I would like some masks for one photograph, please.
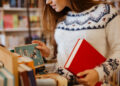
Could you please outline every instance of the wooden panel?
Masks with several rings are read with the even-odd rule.
[[[15,79],[15,86],[18,86],[18,71],[17,66],[18,68],[17,60],[17,56],[13,55],[13,53],[12,53],[8,50],[2,47],[0,47],[0,60],[4,65],[6,69],[14,75]]]

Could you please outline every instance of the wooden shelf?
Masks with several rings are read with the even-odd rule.
[[[4,32],[2,31],[7,32],[19,32],[24,31],[28,31],[28,29],[26,28],[23,29],[19,28],[13,29],[9,28],[4,30],[2,29],[0,29],[0,32]],[[41,29],[39,28],[33,28],[30,30],[35,31],[37,31]]]
[[[0,8],[1,12],[2,10],[5,11],[26,11],[28,9],[24,8]],[[30,11],[36,11],[40,9],[37,8],[30,8]]]

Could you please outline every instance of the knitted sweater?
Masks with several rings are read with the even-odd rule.
[[[108,58],[106,62],[105,62],[100,66],[95,68],[97,71],[99,75],[99,80],[104,80],[105,77],[108,77],[112,75],[114,70],[117,70],[120,65],[120,26],[120,17],[117,12],[115,8],[110,5],[106,4],[100,4],[95,6],[94,6],[91,8],[80,13],[76,13],[71,11],[67,13],[65,20],[62,21],[58,23],[56,28],[54,37],[58,46],[57,61],[58,59],[58,68],[62,68],[63,74],[69,73],[68,71],[63,68],[66,61],[76,42],[78,38],[83,39],[83,38],[85,39],[105,57]]]

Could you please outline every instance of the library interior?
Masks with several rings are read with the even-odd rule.
[[[0,0],[0,86],[120,86],[120,70],[119,68],[113,72],[111,76],[103,81],[98,82],[98,84],[90,85],[86,84],[86,82],[78,81],[82,79],[77,80],[76,77],[79,72],[83,71],[83,69],[87,69],[91,68],[90,63],[93,69],[98,64],[100,65],[99,61],[98,63],[94,62],[99,60],[93,60],[96,58],[90,58],[86,61],[87,57],[94,56],[100,57],[101,62],[105,61],[104,55],[104,51],[105,50],[101,51],[103,47],[100,48],[101,44],[108,45],[100,41],[102,38],[95,39],[93,36],[97,33],[96,38],[99,36],[100,37],[106,36],[106,40],[109,35],[113,34],[116,35],[108,39],[108,43],[110,40],[111,47],[119,47],[116,50],[120,47],[113,44],[114,43],[118,45],[119,40],[111,39],[118,35],[116,28],[116,32],[112,32],[111,28],[108,29],[110,26],[115,29],[118,25],[114,25],[110,22],[114,22],[116,18],[120,15],[120,0],[102,0],[100,1],[105,3],[97,6],[92,7],[87,11],[84,5],[81,9],[86,11],[79,13],[73,13],[66,8],[62,11],[67,11],[68,13],[65,20],[61,16],[66,14],[59,13],[56,4],[60,5],[58,7],[65,5],[60,3],[64,3],[68,1],[74,2],[74,0]],[[89,47],[89,44],[86,44],[83,40],[76,42],[77,38],[76,36],[80,36],[82,39],[84,38],[93,45],[95,45],[96,50],[89,50],[87,47],[87,50],[80,50],[79,45],[82,49],[82,44],[84,44],[83,47],[85,46]],[[56,29],[52,32],[43,32],[49,28],[54,28],[54,27],[57,20]],[[41,13],[41,6],[42,1],[46,3],[42,4],[48,4],[44,7],[45,12]],[[85,53],[85,59],[76,60],[80,55],[84,56]],[[48,18],[53,15],[49,13],[49,9],[54,16],[55,14],[58,16],[51,18]],[[106,3],[108,3],[109,3],[117,10],[116,14],[112,7]],[[75,5],[78,1],[82,1],[83,4],[85,0],[76,0]],[[102,21],[106,23],[102,26],[98,25],[99,24],[103,25]],[[93,51],[94,55],[93,55],[88,51]],[[45,26],[50,27],[44,30]],[[116,65],[117,65],[117,60],[116,63],[110,65]],[[81,67],[76,65],[84,65]],[[103,69],[107,71],[107,67]],[[55,17],[60,17],[58,21],[57,18]],[[91,2],[93,0],[86,0]],[[90,41],[93,39],[95,42]],[[94,43],[97,41],[98,39],[98,43]],[[101,53],[95,53],[99,51]],[[50,55],[44,55],[48,53]],[[97,2],[101,0],[96,0]],[[51,8],[48,6],[50,4]],[[94,24],[96,26],[91,26]],[[87,36],[91,34],[92,36]],[[117,52],[116,57],[119,52]],[[88,28],[87,25],[90,25]],[[78,78],[85,77],[83,76]],[[55,33],[53,37],[53,33]],[[68,37],[72,35],[72,37]],[[46,51],[44,52],[44,48]],[[77,27],[77,29],[74,28]],[[94,33],[91,32],[94,31]],[[105,33],[105,35],[102,34]],[[119,64],[120,67],[120,61]],[[89,15],[90,12],[90,17]],[[119,20],[118,21],[120,24]],[[55,45],[54,43],[55,40]],[[90,46],[91,49],[91,44]],[[108,84],[105,83],[110,83]],[[50,20],[51,19],[51,23]]]

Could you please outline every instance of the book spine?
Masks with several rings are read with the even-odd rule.
[[[7,86],[7,79],[5,75],[1,72],[0,71],[0,75],[4,78],[4,86]]]
[[[79,38],[75,45],[73,49],[72,50],[72,51],[69,56],[64,66],[65,69],[67,69],[66,66],[68,62],[68,61],[70,58],[76,46],[80,40]]]
[[[25,2],[25,0],[21,0],[21,6],[23,9]]]
[[[30,79],[31,86],[37,86],[36,83],[34,75],[33,70],[29,71],[28,70],[29,81]]]
[[[10,7],[16,7],[16,0],[10,0]]]
[[[0,10],[0,29],[3,29],[3,14]]]
[[[16,1],[18,2],[18,7],[21,8],[21,0]]]

